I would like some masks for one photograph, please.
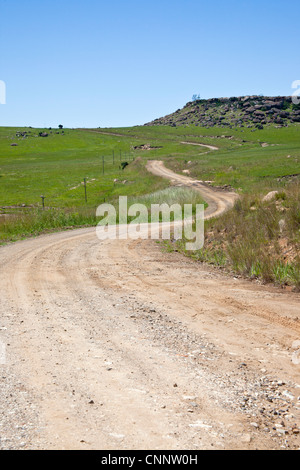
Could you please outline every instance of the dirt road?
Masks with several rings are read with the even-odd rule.
[[[180,143],[186,145],[191,145],[203,147],[208,148],[208,149],[213,151],[215,150],[219,150],[219,147],[209,145],[205,144],[196,143],[192,142],[184,142],[186,141]]]
[[[175,254],[163,253],[157,243],[146,240],[98,240],[94,228],[48,235],[0,248],[1,281],[0,316],[0,343],[6,347],[6,363],[0,366],[0,449],[264,449],[299,448],[300,388],[300,296],[235,278]],[[208,215],[218,214],[232,203],[234,196],[200,187],[211,204]],[[183,176],[176,177],[155,161],[151,170],[184,184],[196,184]]]
[[[183,175],[179,175],[170,170],[165,167],[162,161],[150,160],[147,165],[147,169],[154,174],[168,179],[173,185],[182,185],[193,188],[200,192],[205,200],[208,204],[208,207],[205,213],[205,218],[208,219],[212,217],[217,217],[226,211],[233,207],[234,203],[239,196],[235,193],[216,190],[198,181]]]

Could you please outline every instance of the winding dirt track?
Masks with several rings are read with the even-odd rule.
[[[213,217],[217,217],[233,207],[234,203],[238,197],[236,193],[228,192],[218,191],[200,182],[183,175],[179,175],[170,170],[165,167],[162,161],[153,160],[148,162],[147,169],[154,174],[168,179],[173,185],[182,185],[193,188],[200,192],[205,200],[208,204],[208,207],[205,213],[205,218],[208,219]]]
[[[1,404],[2,414],[22,416],[15,424],[27,429],[22,438],[14,436],[11,429],[6,429],[11,448],[58,449],[274,449],[299,447],[299,437],[294,428],[299,425],[300,365],[296,362],[297,352],[292,347],[295,341],[300,340],[299,295],[261,286],[229,276],[176,254],[163,253],[157,243],[146,240],[98,240],[94,229],[83,229],[54,234],[17,243],[0,249],[1,278],[0,319],[0,338],[7,346],[7,364],[0,367],[3,384],[10,379],[14,387],[14,410],[9,400]],[[196,185],[210,204],[207,217],[215,216],[231,206],[236,196],[214,191],[183,176],[177,176],[158,162],[151,162],[148,169],[181,184]]]

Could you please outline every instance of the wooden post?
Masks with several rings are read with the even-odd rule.
[[[104,168],[104,156],[102,156],[102,164],[103,176],[105,171]]]
[[[42,195],[40,196],[42,200],[42,204],[43,210],[45,209],[45,205],[44,200],[45,200],[45,196]]]
[[[86,178],[84,178],[84,182],[85,194],[85,201],[87,204],[87,189]]]

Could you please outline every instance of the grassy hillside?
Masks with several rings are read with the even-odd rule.
[[[186,252],[184,243],[180,241],[175,243],[166,242],[168,249],[182,252],[198,261],[205,262],[255,280],[259,279],[266,283],[271,282],[289,289],[300,290],[300,187],[299,180],[291,183],[275,195],[272,200],[264,201],[261,192],[257,195],[246,195],[237,202],[233,210],[216,220],[212,220],[206,223],[205,244],[204,248],[196,252]]]
[[[130,151],[132,144],[140,142],[129,138],[119,138],[76,130],[52,131],[44,129],[28,129],[0,128],[0,241],[16,240],[25,236],[63,227],[89,225],[96,224],[95,210],[98,205],[109,200],[114,201],[120,195],[134,196],[147,193],[150,188],[154,191],[167,187],[167,182],[149,174],[139,161],[133,161],[134,155]],[[41,195],[45,196],[45,211],[43,211]],[[86,178],[87,203],[85,197],[84,178]],[[120,167],[123,162],[129,163],[125,170]],[[48,137],[40,137],[39,133],[48,133]],[[104,174],[103,171],[103,160],[104,156]]]
[[[150,147],[156,147],[148,151],[142,150],[150,137],[139,133],[136,128],[122,130],[123,134],[119,136],[115,130],[97,130],[10,128],[0,128],[0,242],[9,241],[55,229],[96,224],[96,207],[105,201],[115,203],[120,195],[126,195],[134,200],[140,196],[151,194],[168,187],[168,182],[148,173],[145,167],[148,157],[164,158],[164,155],[180,155],[183,147],[177,139],[172,136],[153,136],[150,140]],[[192,157],[195,152],[192,148],[187,148],[185,154]],[[45,196],[45,210],[42,210],[42,195]],[[86,179],[87,201],[85,195],[84,179]],[[124,162],[129,163],[123,171],[122,167]]]
[[[193,125],[210,128],[215,127],[231,128],[236,127],[257,128],[261,129],[265,126],[274,125],[278,127],[291,125],[290,124],[300,122],[300,106],[293,103],[292,97],[275,97],[253,96],[248,96],[244,97],[218,98],[205,100],[197,99],[191,102],[187,103],[185,107],[176,111],[176,112],[146,124],[151,126],[163,125],[167,125],[175,127],[182,126]]]
[[[118,194],[124,190],[120,183],[114,183],[115,178],[123,181],[127,178],[126,192],[130,194],[142,193],[150,186],[155,186],[155,178],[145,172],[143,174],[132,165],[126,172],[126,177],[120,168],[120,164],[125,161],[132,162],[133,156],[130,152],[131,142],[130,138],[120,140],[114,137],[73,130],[65,130],[64,133],[56,131],[29,129],[21,129],[21,133],[27,132],[27,138],[16,137],[17,129],[7,128],[0,128],[0,206],[32,206],[38,206],[41,202],[40,195],[46,195],[46,206],[66,208],[86,207],[83,180],[87,180],[88,207],[94,207],[103,201],[104,197],[111,197]],[[47,132],[49,137],[38,137],[39,132]],[[103,155],[104,157],[104,175],[103,172]]]
[[[293,123],[287,127],[267,126],[262,129],[187,126],[189,127],[148,126],[114,129],[69,129],[61,130],[0,128],[0,241],[4,242],[61,228],[96,225],[95,208],[103,202],[116,202],[119,195],[126,195],[134,202],[154,201],[155,197],[170,197],[170,193],[161,191],[168,187],[168,182],[146,172],[145,165],[149,159],[160,159],[165,161],[166,166],[214,186],[232,188],[241,195],[241,207],[237,206],[234,211],[218,221],[207,224],[207,252],[194,255],[200,260],[206,259],[251,276],[256,275],[267,280],[275,279],[271,273],[275,270],[282,283],[297,283],[297,277],[300,272],[299,251],[300,210],[299,205],[300,145],[300,123]],[[271,190],[277,190],[281,195],[280,205],[273,202],[262,205],[260,200]],[[261,233],[259,237],[239,237],[247,226],[245,233]],[[206,144],[219,149],[211,150],[194,144]],[[266,256],[275,263],[266,268]],[[87,203],[83,183],[84,177],[87,182]],[[45,196],[45,210],[42,210],[41,194]],[[281,231],[278,224],[281,220],[285,222]],[[290,272],[288,278],[277,273]],[[123,161],[128,163],[125,169],[120,168]],[[40,133],[48,133],[47,137],[41,137]],[[185,203],[191,197],[185,194]],[[259,252],[264,255],[264,259],[260,258]],[[263,214],[273,214],[270,218]],[[221,228],[226,225],[226,232]]]
[[[112,131],[126,136],[130,134],[144,138],[144,143],[161,142],[162,149],[144,151],[145,157],[163,158],[167,166],[178,172],[188,171],[191,176],[215,186],[230,186],[242,196],[232,211],[221,218],[206,223],[206,240],[204,249],[192,254],[194,259],[207,262],[248,277],[274,283],[289,288],[300,289],[300,125],[294,124],[287,127],[268,126],[262,130],[240,129],[200,128],[196,126],[180,127],[158,126],[130,129],[120,129]],[[200,147],[189,145],[193,143],[204,143],[218,147],[217,151],[208,151]],[[185,242],[173,244],[168,243],[168,249],[184,252]],[[275,198],[269,201],[263,202],[263,198],[271,191],[277,191]],[[169,141],[179,144],[179,151],[169,152]]]
[[[213,128],[209,129],[193,126],[174,128],[168,126],[138,127],[126,129],[100,130],[98,132],[117,133],[125,139],[130,136],[154,147],[162,147],[151,150],[135,151],[138,155],[148,158],[163,159],[169,167],[178,172],[189,170],[191,176],[204,181],[212,181],[213,186],[220,186],[229,185],[236,190],[244,193],[256,191],[265,188],[266,192],[269,188],[285,186],[296,175],[300,174],[300,124],[295,124],[278,129],[273,125],[253,132],[249,129],[233,129]],[[218,147],[219,151],[212,151],[196,145],[190,144],[206,144]]]

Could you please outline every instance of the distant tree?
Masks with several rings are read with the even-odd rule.
[[[198,93],[198,95],[194,94],[192,98],[192,101],[196,101],[201,99],[201,97]]]
[[[60,128],[58,129],[63,129],[63,125],[60,124],[58,127]]]

